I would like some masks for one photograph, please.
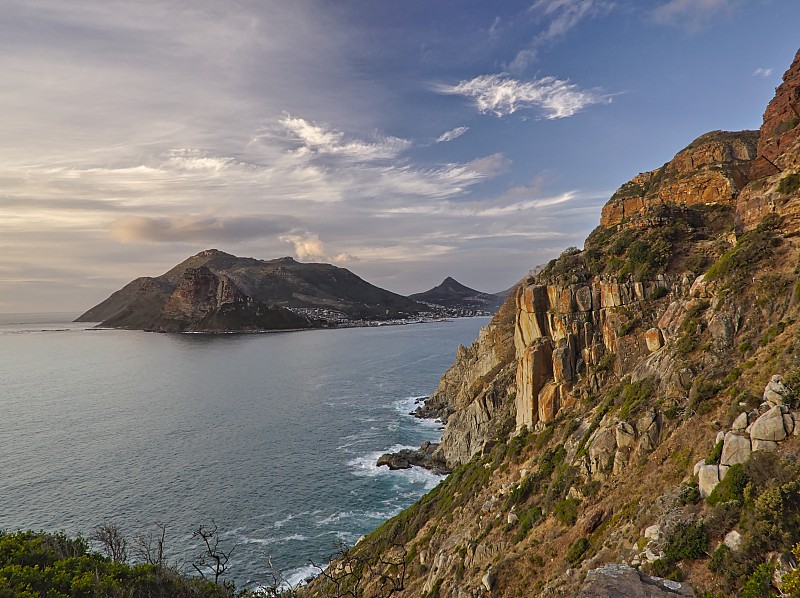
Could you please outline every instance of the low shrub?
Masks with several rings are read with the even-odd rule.
[[[577,566],[586,556],[591,547],[591,541],[586,537],[582,537],[571,544],[568,549],[566,555],[566,562],[572,567]]]
[[[563,525],[570,527],[576,523],[581,502],[578,498],[567,498],[559,501],[555,503],[553,511],[554,517]]]
[[[707,498],[708,505],[715,506],[722,503],[734,501],[740,504],[744,501],[744,491],[749,479],[742,464],[736,464],[731,466],[723,480],[722,479]]]

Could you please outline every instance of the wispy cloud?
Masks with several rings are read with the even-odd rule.
[[[511,73],[521,73],[534,63],[541,48],[561,40],[574,28],[587,18],[606,14],[614,8],[615,3],[607,0],[536,0],[527,11],[537,20],[545,25],[542,31],[535,36],[527,47],[519,51],[508,67]]]
[[[436,143],[443,143],[452,141],[457,138],[460,137],[469,131],[469,127],[461,126],[445,132],[443,133],[437,138]]]
[[[286,114],[279,122],[301,145],[301,150],[325,154],[337,155],[356,161],[388,160],[395,158],[411,147],[411,141],[396,137],[376,135],[374,140],[370,142],[346,137],[344,133],[323,125],[314,123],[302,118],[295,118]]]
[[[182,215],[178,217],[164,217],[128,216],[113,221],[107,226],[112,237],[124,243],[145,242],[167,243],[182,242],[207,243],[217,241],[239,241],[247,239],[269,237],[290,230],[297,225],[298,219],[291,216],[270,216],[252,215],[236,217],[202,216],[192,216]]]
[[[537,109],[544,118],[551,120],[572,116],[587,107],[595,104],[611,102],[611,98],[594,90],[586,90],[579,88],[576,84],[550,76],[524,81],[505,75],[482,75],[469,80],[464,80],[453,86],[442,85],[437,87],[439,93],[457,95],[473,98],[479,111],[483,113],[491,113],[497,116],[506,116],[522,109]]]
[[[695,31],[706,25],[715,17],[721,13],[730,14],[737,6],[741,4],[743,0],[670,0],[651,11],[651,15],[654,21],[661,24],[683,27],[691,31]]]
[[[759,67],[753,72],[753,76],[761,77],[766,78],[770,77],[773,74],[774,70],[773,68],[769,68]]]

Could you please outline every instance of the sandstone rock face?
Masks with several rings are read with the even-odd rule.
[[[595,370],[605,357],[614,352],[620,368],[636,365],[648,352],[648,341],[642,333],[619,337],[617,331],[628,319],[621,310],[641,312],[643,303],[659,288],[671,288],[675,282],[661,277],[646,283],[622,281],[607,277],[597,277],[588,283],[560,286],[529,283],[520,287],[516,297],[517,311],[514,332],[514,344],[517,362],[516,385],[517,429],[524,425],[531,428],[539,422],[551,421],[565,406],[575,402],[580,394],[587,392],[598,384]],[[658,343],[663,344],[663,335],[657,330]]]
[[[750,162],[756,155],[757,131],[747,131],[735,133],[716,131],[701,136],[661,168],[647,173],[641,173],[617,190],[602,210],[600,224],[605,227],[617,225],[633,215],[655,206],[665,204],[684,206],[718,203],[734,206],[738,194],[748,181],[747,174]]]
[[[749,177],[752,181],[742,192],[737,203],[737,228],[744,230],[751,230],[768,214],[775,213],[783,217],[782,227],[788,232],[800,231],[800,195],[796,192],[787,196],[776,191],[777,185],[783,177],[800,169],[800,52],[798,52],[792,64],[783,76],[783,82],[776,90],[776,94],[765,110],[757,146],[757,155],[750,168]]]
[[[470,347],[459,346],[455,363],[442,377],[436,390],[425,402],[424,415],[439,417],[447,422],[436,457],[451,469],[467,461],[484,446],[492,436],[492,428],[507,392],[513,381],[514,360],[513,329],[513,304],[502,306],[490,324],[481,330],[477,339]],[[535,378],[542,381],[552,375],[548,374]],[[516,404],[517,414],[522,408]]]
[[[611,563],[588,572],[584,582],[576,596],[580,598],[667,598],[694,597],[695,593],[691,585],[685,582],[676,582],[659,578],[646,576],[632,567],[622,564]]]

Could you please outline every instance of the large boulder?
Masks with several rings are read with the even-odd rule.
[[[791,392],[789,388],[784,385],[782,376],[776,374],[771,379],[766,386],[763,395],[763,401],[772,406],[785,404]]]
[[[789,415],[785,415],[781,405],[775,405],[768,411],[762,415],[754,422],[750,428],[750,436],[754,439],[772,441],[782,441],[793,431],[794,427],[793,419]]]
[[[751,441],[746,437],[733,432],[727,432],[724,437],[724,442],[720,462],[721,464],[730,466],[739,463],[744,463],[749,459],[751,451]]]
[[[647,576],[630,566],[623,564],[611,563],[598,568],[590,570],[587,574],[584,582],[575,597],[580,598],[687,598],[696,596],[693,589],[687,582],[677,582],[656,577]]]
[[[705,498],[710,495],[713,490],[721,480],[721,476],[720,467],[717,465],[702,465],[698,472],[698,484],[701,497]]]

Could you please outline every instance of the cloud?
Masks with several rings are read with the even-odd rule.
[[[341,253],[333,255],[329,255],[318,235],[314,233],[303,232],[280,236],[280,240],[293,245],[295,254],[298,260],[303,261],[320,261],[336,263],[340,263],[358,261],[357,258],[347,253]]]
[[[538,53],[541,48],[562,39],[584,19],[608,13],[614,8],[614,3],[607,0],[536,0],[527,11],[539,21],[546,23],[544,29],[532,39],[529,46],[519,51],[508,67],[511,73],[523,73],[537,58]]]
[[[767,68],[759,67],[753,72],[753,76],[768,78],[773,74],[774,70],[773,68]]]
[[[340,131],[299,118],[294,118],[286,114],[279,122],[301,145],[302,150],[323,154],[338,156],[355,161],[389,160],[397,157],[412,146],[410,141],[396,137],[375,135],[375,140],[371,142],[355,139],[349,139]]]
[[[573,83],[550,76],[534,79],[530,81],[523,81],[504,75],[480,75],[470,80],[464,80],[453,86],[442,85],[436,88],[439,93],[464,96],[474,98],[476,106],[481,113],[491,113],[497,116],[506,116],[522,109],[538,109],[544,117],[550,120],[572,116],[590,105],[611,102],[610,96],[600,94],[593,90],[583,90]]]
[[[440,143],[449,142],[463,135],[469,131],[469,127],[461,126],[445,132],[443,133],[437,138],[436,143]]]
[[[503,153],[496,153],[488,156],[474,159],[465,165],[466,168],[487,177],[494,177],[506,173],[509,169],[511,162]]]
[[[731,13],[743,0],[670,0],[652,11],[651,16],[656,23],[684,27],[692,31],[700,29],[719,13]]]
[[[291,230],[299,221],[293,216],[269,216],[251,215],[235,217],[201,216],[177,216],[156,218],[141,216],[129,216],[115,220],[108,224],[108,231],[113,238],[124,243],[151,242],[160,243],[185,242],[238,241],[246,239],[268,237]]]

